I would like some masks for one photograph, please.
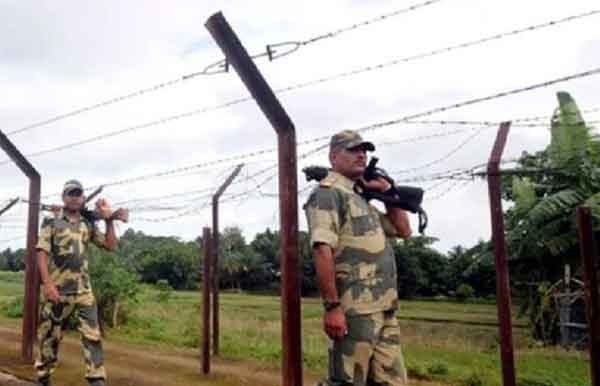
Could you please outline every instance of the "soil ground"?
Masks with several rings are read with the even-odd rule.
[[[233,361],[214,357],[211,364],[211,374],[207,376],[201,375],[199,353],[189,350],[162,349],[111,342],[104,342],[106,365],[109,377],[109,384],[113,386],[250,386],[258,385],[271,386],[280,385],[280,372],[274,367],[251,361]],[[35,376],[31,365],[23,362],[20,358],[20,333],[19,329],[2,326],[0,330],[0,341],[3,347],[0,353],[0,386],[28,386]],[[83,361],[79,342],[76,337],[66,336],[61,344],[59,365],[53,377],[54,384],[58,386],[80,386],[84,384],[83,373]],[[317,379],[316,375],[304,374],[304,385],[313,385]],[[419,386],[443,386],[438,384],[413,381],[410,385]]]

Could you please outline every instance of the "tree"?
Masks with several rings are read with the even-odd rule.
[[[25,264],[24,260],[25,256],[25,249],[21,248],[13,251],[9,247],[0,253],[0,270],[17,271],[21,271],[25,269]]]
[[[194,242],[183,243],[179,239],[172,237],[155,237],[145,236],[145,239],[141,240],[143,248],[135,248],[134,250],[137,269],[143,281],[154,283],[161,279],[167,280],[172,287],[176,289],[187,289],[194,288],[199,277],[199,254],[196,246]],[[131,257],[126,259],[131,262]]]
[[[437,239],[432,237],[422,236],[418,236],[402,241],[397,241],[393,243],[393,248],[396,260],[398,273],[398,284],[399,296],[403,298],[410,298],[416,296],[430,296],[448,292],[447,285],[448,284],[447,275],[448,261],[443,254],[432,248],[431,246]]]
[[[241,290],[241,284],[239,280],[239,276],[242,269],[242,263],[241,256],[235,253],[228,253],[225,255],[221,255],[222,261],[220,265],[221,269],[220,273],[220,277],[221,285],[232,289],[236,289]]]
[[[271,257],[271,252],[268,248],[269,243],[254,243],[255,247],[262,247],[262,251],[266,252],[267,257],[257,252],[254,248],[247,244],[239,227],[228,227],[224,229],[219,245],[221,250],[222,261],[220,268],[220,285],[225,285],[229,284],[232,288],[235,287],[246,290],[259,289],[268,289],[275,280],[275,272],[272,268],[272,264],[266,260]],[[263,241],[268,241],[268,239],[263,239]]]
[[[474,295],[481,297],[492,295],[495,293],[495,269],[493,261],[491,242],[480,240],[476,245],[468,249],[458,246],[453,247],[448,253],[448,290],[455,291],[463,284],[469,285],[474,291]]]
[[[270,264],[272,269],[275,271],[279,271],[279,252],[280,238],[278,230],[273,232],[268,227],[265,232],[259,233],[256,234],[254,240],[250,244],[250,246],[253,250],[264,258],[266,263]]]
[[[298,235],[299,249],[299,256],[302,275],[301,280],[301,291],[302,295],[314,295],[318,293],[318,288],[316,276],[316,270],[313,259],[312,247],[310,243],[310,236],[308,232],[300,231]]]
[[[271,231],[268,227],[265,232],[258,233],[250,244],[251,248],[258,254],[263,257],[266,265],[271,273],[271,280],[267,288],[275,290],[278,289],[279,281],[274,279],[280,278],[280,258],[279,254],[280,242],[280,236],[278,231]],[[301,293],[303,296],[316,294],[318,290],[317,286],[315,270],[310,242],[310,237],[307,231],[299,231],[298,238],[299,255],[301,275]]]
[[[578,238],[575,217],[575,208],[580,205],[590,206],[597,225],[600,218],[600,138],[588,128],[573,98],[567,92],[558,92],[558,104],[550,122],[551,140],[547,148],[534,154],[524,153],[518,162],[518,169],[528,176],[512,178],[512,184],[504,189],[504,196],[515,204],[505,215],[507,227],[507,236],[513,276],[524,288],[520,291],[526,300],[523,311],[530,316],[534,336],[547,340],[555,340],[555,333],[546,334],[541,331],[556,331],[556,328],[540,328],[540,323],[547,324],[548,318],[543,315],[543,304],[548,301],[549,294],[543,290],[560,279],[565,264],[569,264],[577,271],[581,264],[577,247]]]
[[[593,135],[585,123],[575,102],[568,93],[558,92],[559,106],[553,116],[551,123],[551,142],[545,150],[531,155],[525,152],[519,161],[520,169],[534,169],[540,172],[524,177],[514,177],[510,189],[506,189],[506,196],[514,201],[515,205],[507,214],[508,233],[512,254],[521,258],[536,258],[540,256],[562,263],[572,262],[561,259],[570,257],[577,243],[577,235],[574,210],[577,206],[584,204],[592,208],[595,219],[600,219],[600,137]],[[548,268],[548,264],[543,265]]]

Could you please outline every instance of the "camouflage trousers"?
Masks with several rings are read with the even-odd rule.
[[[56,304],[47,301],[43,306],[40,317],[40,323],[38,328],[39,352],[34,365],[39,379],[48,377],[52,374],[56,366],[58,358],[59,345],[62,339],[64,330],[71,315],[76,312],[78,320],[78,325],[85,364],[85,377],[90,381],[107,378],[103,364],[103,354],[96,301],[92,292],[82,294],[61,296],[60,302]]]
[[[328,379],[322,381],[318,386],[365,386],[369,385],[392,386],[403,386],[408,385],[407,376],[400,345],[400,331],[395,309],[383,312],[346,317],[348,333],[343,339],[333,341],[329,353],[329,370]]]

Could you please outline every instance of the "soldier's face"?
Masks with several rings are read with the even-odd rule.
[[[83,206],[84,200],[84,196],[81,190],[76,189],[63,194],[63,202],[66,209],[70,211],[79,211]]]
[[[341,148],[335,150],[330,153],[330,159],[333,170],[351,179],[356,179],[362,176],[365,170],[367,162],[367,157],[365,149],[361,147],[358,147],[349,149]]]

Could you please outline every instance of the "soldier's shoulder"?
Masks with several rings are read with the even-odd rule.
[[[336,182],[336,178],[335,174],[331,173],[329,173],[326,177],[319,181],[319,187],[326,188],[324,189],[332,188]]]
[[[43,217],[41,225],[43,227],[52,226],[55,224],[56,218],[56,217],[52,215],[48,215]]]
[[[331,187],[327,186],[321,186],[320,184],[312,190],[306,203],[305,207],[311,207],[324,210],[331,210],[338,207],[338,203],[340,199],[337,191]]]

